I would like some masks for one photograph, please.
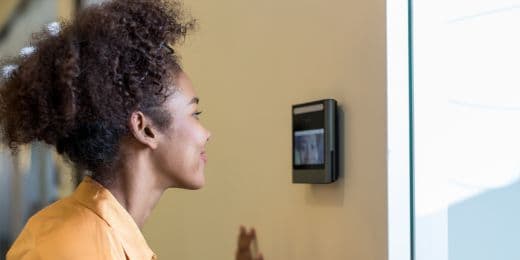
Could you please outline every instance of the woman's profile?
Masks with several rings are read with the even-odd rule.
[[[84,9],[71,23],[54,24],[35,36],[31,50],[5,64],[0,89],[0,128],[2,140],[15,152],[20,145],[40,141],[55,146],[58,153],[89,173],[71,196],[61,199],[32,216],[7,254],[7,260],[26,259],[153,259],[157,258],[146,242],[140,230],[165,190],[169,188],[200,189],[205,184],[204,169],[207,159],[205,148],[211,134],[199,121],[198,98],[187,74],[182,68],[175,47],[196,26],[196,21],[185,14],[179,1],[145,0],[115,0]],[[256,233],[241,227],[236,259],[262,259],[261,255],[253,257],[250,248]]]

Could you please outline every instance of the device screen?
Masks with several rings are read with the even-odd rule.
[[[294,111],[293,140],[293,164],[295,168],[302,169],[310,168],[308,169],[323,168],[324,166],[324,136],[325,132],[324,127],[324,120],[323,107],[321,104],[313,109],[300,109],[296,108]]]
[[[320,129],[316,129],[300,131],[296,131],[294,134],[295,142],[295,156],[294,161],[295,165],[310,165],[323,164],[324,162],[323,158],[324,150],[324,146],[323,142],[324,136],[324,128]]]

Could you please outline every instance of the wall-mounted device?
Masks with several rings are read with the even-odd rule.
[[[339,175],[338,148],[337,102],[332,99],[327,99],[301,104],[293,105],[292,110],[292,141],[293,147],[292,151],[293,169],[293,183],[331,183],[338,179]]]

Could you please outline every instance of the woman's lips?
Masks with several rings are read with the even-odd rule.
[[[207,163],[207,156],[205,152],[202,152],[200,156],[201,160],[205,161],[203,162],[206,163]]]

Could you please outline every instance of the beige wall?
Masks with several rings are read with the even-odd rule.
[[[0,28],[4,26],[4,25],[10,17],[11,13],[15,10],[16,6],[19,4],[20,0],[1,0],[0,5]],[[58,8],[58,17],[65,19],[69,18],[74,10],[74,0],[56,0]]]
[[[258,230],[260,247],[267,259],[328,260],[342,259],[365,260],[387,259],[386,152],[386,89],[385,0],[224,0],[214,1],[186,0],[186,5],[200,21],[200,30],[190,38],[182,49],[185,70],[190,74],[201,99],[202,121],[214,134],[208,147],[207,186],[200,191],[168,190],[146,225],[144,232],[151,246],[162,259],[204,260],[209,259],[233,259],[239,224],[254,225]],[[344,168],[346,174],[337,183],[329,185],[304,185],[291,183],[291,104],[329,97],[337,99],[346,115],[344,123]]]
[[[68,19],[74,14],[75,8],[75,4],[74,0],[56,0],[57,2],[58,11],[57,13],[59,18],[64,19]]]
[[[11,14],[16,7],[20,0],[2,0],[0,3],[0,28],[4,28],[3,27],[10,17]]]

